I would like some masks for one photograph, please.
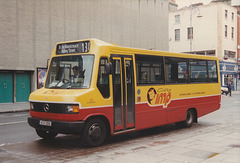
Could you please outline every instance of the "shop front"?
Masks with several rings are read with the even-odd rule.
[[[227,62],[221,61],[219,62],[220,68],[221,85],[223,87],[227,87],[227,84],[231,82],[232,90],[237,90],[238,71],[238,67],[237,63]]]

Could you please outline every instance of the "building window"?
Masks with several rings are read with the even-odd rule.
[[[175,15],[175,23],[180,23],[180,15]]]
[[[234,20],[234,13],[232,11],[232,20]]]
[[[193,54],[204,55],[215,56],[215,52],[216,54],[215,50],[209,50],[205,51],[197,51],[185,52],[183,53]]]
[[[232,51],[224,50],[224,58],[230,58],[235,59],[236,57],[236,52]]]
[[[231,32],[231,36],[233,40],[234,38],[234,27],[230,28],[232,29]]]
[[[180,29],[175,29],[175,41],[179,41],[180,39]]]
[[[207,52],[206,50],[206,55],[213,56],[215,56],[215,52],[216,54],[215,50],[208,50]]]
[[[225,17],[227,20],[228,14],[228,10],[225,10]]]
[[[225,25],[225,37],[227,37],[227,25]]]
[[[188,35],[188,39],[193,39],[193,27],[191,27],[187,28],[188,33],[187,31]]]

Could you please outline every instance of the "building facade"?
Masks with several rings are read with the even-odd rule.
[[[168,0],[96,0],[92,1],[86,0],[46,0],[42,1],[30,0],[0,0],[0,45],[1,49],[0,54],[0,103],[7,103],[28,101],[29,93],[42,86],[46,72],[47,61],[50,57],[51,53],[57,42],[90,38],[95,38],[122,46],[161,50],[168,51]]]
[[[224,3],[220,2],[214,2],[207,5],[202,5],[202,3],[192,5],[181,9],[176,11],[170,12],[169,17],[169,51],[178,52],[190,53],[194,54],[203,55],[217,56],[220,61],[220,70],[221,84],[224,88],[228,82],[231,82],[233,90],[237,89],[237,25],[237,12],[236,8]]]
[[[238,60],[237,58],[238,64],[238,77],[240,80],[240,1],[239,4],[236,6],[237,10],[237,54]]]
[[[169,11],[176,11],[178,9],[178,5],[177,5],[175,0],[169,0]]]

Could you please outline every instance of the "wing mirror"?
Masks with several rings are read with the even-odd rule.
[[[50,59],[47,59],[47,64],[46,68],[48,69]]]

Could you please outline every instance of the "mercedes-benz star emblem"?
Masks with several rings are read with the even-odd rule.
[[[49,104],[44,104],[43,108],[45,112],[49,112],[50,109]]]

